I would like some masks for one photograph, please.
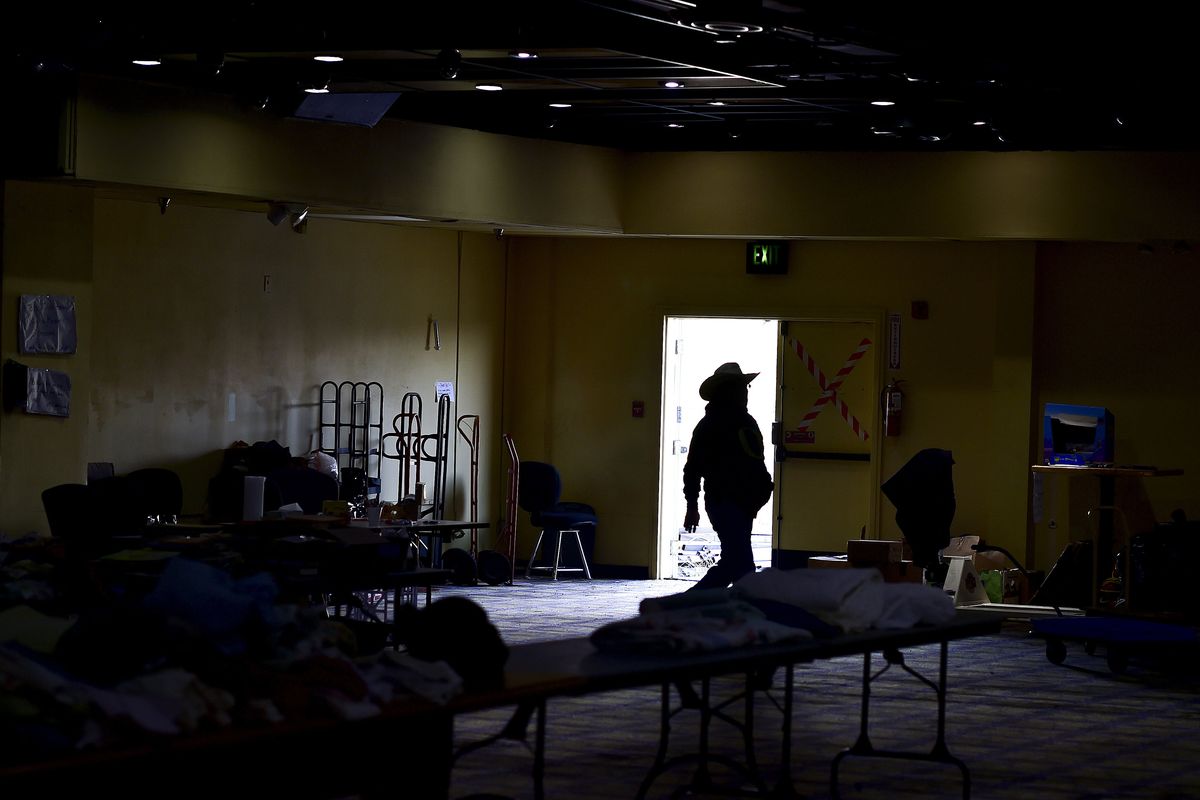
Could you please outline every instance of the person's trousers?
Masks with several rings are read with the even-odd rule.
[[[710,503],[706,501],[705,508],[710,522],[717,533],[721,544],[721,559],[691,589],[724,588],[755,569],[751,544],[752,516],[735,503],[722,501]]]

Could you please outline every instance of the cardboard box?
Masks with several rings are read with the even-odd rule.
[[[848,559],[852,566],[859,567],[879,566],[894,563],[900,563],[903,559],[903,543],[899,540],[853,539],[847,541],[847,551]]]
[[[924,581],[924,569],[909,560],[877,566],[883,575],[884,581],[891,583],[920,583]]]
[[[1031,592],[1028,580],[1024,574],[1018,569],[1008,569],[1000,571],[1002,582],[1002,602],[1013,604],[1029,604]]]
[[[808,568],[839,569],[846,569],[850,567],[849,561],[845,557],[837,556],[813,556],[808,559],[807,564]]]

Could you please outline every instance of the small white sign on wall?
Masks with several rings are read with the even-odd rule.
[[[435,389],[436,395],[435,400],[439,401],[444,396],[448,396],[451,402],[455,402],[454,386],[453,381],[435,381]]]

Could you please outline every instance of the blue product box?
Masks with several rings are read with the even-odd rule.
[[[1082,465],[1113,462],[1114,420],[1112,413],[1103,407],[1046,403],[1044,415],[1043,442],[1045,463],[1051,465]]]

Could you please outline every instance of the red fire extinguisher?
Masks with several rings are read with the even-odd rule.
[[[887,384],[882,392],[881,403],[883,414],[884,436],[898,436],[901,432],[902,411],[904,396],[900,384],[904,382],[900,379],[892,379]]]

